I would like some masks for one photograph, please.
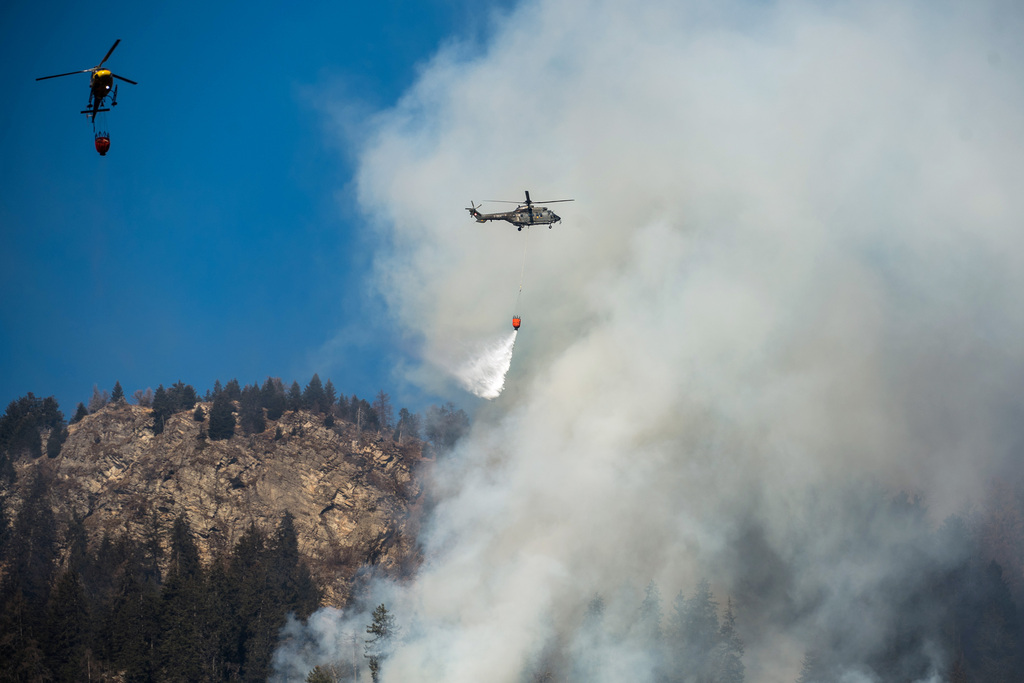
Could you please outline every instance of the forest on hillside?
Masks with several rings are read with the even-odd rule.
[[[420,439],[435,455],[451,448],[469,426],[467,414],[450,404],[429,407],[422,417],[403,408],[395,416],[388,394],[381,390],[373,401],[336,394],[333,384],[314,375],[305,388],[270,377],[264,383],[242,386],[235,379],[201,394],[183,382],[126,396],[118,381],[110,393],[94,388],[89,404],[79,403],[69,423],[54,398],[28,395],[10,402],[0,420],[0,680],[49,681],[114,680],[143,681],[266,681],[278,634],[289,614],[302,620],[319,607],[321,595],[300,557],[293,519],[286,511],[274,533],[266,533],[253,525],[236,544],[203,563],[188,519],[181,515],[170,528],[153,520],[143,540],[120,532],[89,542],[83,520],[54,508],[43,470],[33,470],[32,481],[20,481],[21,499],[13,506],[10,497],[19,459],[57,458],[68,436],[68,426],[110,406],[131,402],[150,410],[152,432],[160,435],[169,417],[182,412],[201,425],[201,439],[219,440],[263,432],[287,411],[302,411],[322,420],[324,427],[351,430],[402,443]]]
[[[284,514],[273,534],[253,528],[232,547],[203,563],[187,520],[179,517],[170,529],[154,525],[143,542],[116,534],[88,544],[82,520],[72,520],[61,538],[41,479],[22,483],[28,494],[16,510],[0,495],[0,680],[254,681],[295,679],[274,669],[273,656],[289,613],[302,621],[318,607],[319,593],[299,557],[292,516]],[[936,528],[922,499],[861,484],[851,485],[841,497],[823,498],[809,514],[820,527],[796,550],[812,558],[821,537],[831,538],[849,562],[881,557],[891,561],[878,580],[878,595],[859,596],[846,615],[822,620],[804,634],[805,657],[794,683],[824,683],[854,672],[876,682],[933,680],[980,683],[1017,681],[1024,662],[1024,488],[1006,480],[993,488],[987,507],[951,516]],[[749,550],[759,545],[755,534],[742,538],[735,563],[753,568],[733,578],[723,605],[705,580],[667,602],[652,580],[632,604],[620,595],[593,595],[569,630],[552,639],[534,661],[524,662],[523,680],[583,682],[618,671],[622,680],[644,678],[661,683],[733,683],[746,680],[745,647],[772,628],[787,628],[808,618],[808,605],[770,604],[767,595],[787,592],[785,560]],[[213,440],[260,432],[287,410],[305,410],[319,416],[328,428],[336,421],[395,440],[423,439],[439,453],[452,446],[468,427],[468,416],[450,404],[431,407],[423,417],[402,409],[396,417],[383,390],[373,401],[337,395],[330,381],[322,384],[315,374],[305,388],[270,378],[261,384],[218,383],[202,396],[181,382],[127,398],[118,383],[109,394],[95,389],[89,404],[79,404],[72,423],[112,403],[132,401],[151,410],[153,433],[160,433],[168,416],[188,411]],[[19,458],[57,458],[69,426],[55,400],[28,395],[11,402],[0,419],[0,483],[10,484]],[[351,658],[317,663],[297,673],[310,681],[349,681],[358,675],[386,678],[390,659],[415,633],[416,615],[393,613],[381,604]],[[851,638],[851,619],[881,604],[889,618],[868,625],[870,643]],[[626,661],[644,671],[619,670]],[[833,589],[826,575],[818,591]],[[62,561],[57,548],[71,548]]]
[[[832,500],[820,510],[824,525],[848,548],[850,562],[877,556],[893,558],[893,565],[883,572],[874,594],[865,595],[805,633],[804,657],[790,683],[835,683],[839,681],[981,683],[1011,683],[1019,681],[1024,659],[1024,614],[1001,567],[985,547],[990,518],[951,516],[937,529],[929,522],[922,501],[902,494],[890,496],[878,488],[855,486],[844,500]],[[535,658],[523,664],[520,680],[538,683],[632,680],[656,683],[742,683],[747,679],[746,640],[765,637],[765,630],[780,630],[810,616],[805,606],[767,624],[765,594],[781,588],[737,581],[734,593],[719,601],[707,579],[700,579],[687,594],[680,590],[668,601],[653,580],[642,591],[628,590],[605,595],[596,592],[567,628],[551,636]],[[277,659],[293,668],[276,671],[273,681],[298,680],[303,674],[308,683],[357,682],[365,658],[372,658],[371,680],[388,680],[389,664],[408,642],[429,639],[414,615],[394,612],[380,605],[358,648],[339,648],[340,656],[304,672],[304,646],[317,651],[319,644],[285,643]],[[870,621],[881,612],[888,618]]]
[[[170,530],[168,571],[161,573],[161,539],[155,527],[147,543],[136,543],[126,535],[105,539],[96,547],[89,548],[81,522],[69,529],[72,550],[66,564],[58,564],[54,519],[39,480],[0,547],[4,569],[0,589],[0,680],[23,681],[123,680],[128,681],[266,681],[270,660],[288,613],[304,619],[318,607],[319,594],[299,556],[295,530],[290,515],[284,514],[275,533],[269,538],[253,526],[229,553],[203,564],[187,521],[180,516]]]
[[[166,388],[161,384],[155,389],[138,390],[128,399],[119,381],[110,392],[94,387],[89,403],[79,402],[71,419],[67,421],[54,397],[40,398],[31,393],[10,402],[0,421],[0,475],[13,476],[11,465],[19,457],[57,456],[67,435],[67,424],[73,424],[111,404],[132,403],[150,409],[153,420],[152,431],[157,434],[162,432],[167,418],[176,413],[191,411],[196,422],[210,421],[203,434],[212,440],[228,439],[235,435],[260,433],[266,429],[268,420],[277,420],[287,411],[306,410],[321,416],[326,427],[332,427],[337,419],[355,425],[358,431],[386,435],[400,443],[413,439],[424,440],[427,448],[436,452],[448,451],[469,428],[467,413],[450,403],[429,406],[423,415],[401,408],[396,414],[389,394],[381,389],[372,401],[353,395],[338,394],[331,380],[324,382],[315,373],[304,388],[295,380],[287,388],[280,378],[268,377],[263,383],[241,386],[236,378],[222,384],[219,380],[201,396],[192,386],[179,381]],[[210,404],[208,416],[201,403]]]

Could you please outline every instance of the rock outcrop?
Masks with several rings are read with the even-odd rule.
[[[411,573],[418,563],[415,541],[419,514],[420,485],[414,469],[422,463],[420,443],[402,445],[366,432],[358,435],[353,425],[340,421],[326,428],[323,416],[302,411],[288,412],[260,433],[211,442],[206,436],[207,421],[196,423],[190,410],[169,417],[161,434],[154,434],[150,410],[134,405],[110,405],[74,424],[57,457],[22,458],[15,463],[17,479],[7,496],[10,509],[16,513],[23,487],[38,474],[47,481],[54,515],[65,523],[74,514],[83,520],[92,544],[125,531],[139,540],[155,525],[165,531],[181,513],[187,517],[205,560],[230,550],[252,523],[271,535],[286,511],[292,514],[299,541],[299,550],[323,592],[325,604],[341,606],[349,599],[355,574],[368,566],[398,579]]]

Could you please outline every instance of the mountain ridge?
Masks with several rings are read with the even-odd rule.
[[[192,528],[204,563],[230,550],[252,525],[270,534],[286,511],[294,517],[300,555],[322,592],[324,605],[343,606],[351,599],[355,577],[369,566],[376,573],[395,578],[408,577],[420,562],[415,540],[422,511],[422,491],[416,469],[430,464],[418,439],[399,443],[336,418],[326,426],[323,415],[305,409],[285,412],[276,420],[267,420],[264,431],[215,441],[207,437],[209,418],[197,421],[192,410],[174,413],[166,420],[162,433],[154,434],[152,411],[145,407],[114,402],[68,426],[66,437],[55,457],[19,457],[12,463],[17,477],[1,491],[11,512],[17,513],[34,478],[42,477],[61,533],[75,517],[83,522],[90,547],[122,532],[139,541],[155,527],[165,532],[183,514]],[[60,437],[55,429],[43,435],[44,442]],[[212,402],[199,403],[208,417]],[[61,561],[66,561],[67,543],[61,549]]]

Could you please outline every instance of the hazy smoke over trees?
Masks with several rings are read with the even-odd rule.
[[[514,198],[522,192],[575,197],[560,226],[533,235],[522,330],[504,394],[475,420],[472,431],[435,474],[439,504],[423,541],[427,562],[414,584],[388,593],[389,608],[418,622],[382,669],[382,680],[516,681],[557,642],[566,653],[600,641],[604,664],[590,680],[649,680],[658,667],[625,639],[650,580],[670,597],[709,576],[721,617],[730,598],[749,680],[796,680],[804,664],[867,681],[890,665],[913,677],[946,674],[948,634],[929,631],[921,606],[967,551],[943,518],[983,499],[993,477],[1013,479],[1021,438],[1024,317],[1024,208],[1022,11],[1014,3],[726,3],[552,0],[526,3],[488,28],[484,45],[450,44],[429,64],[399,106],[378,118],[360,161],[359,197],[381,232],[380,279],[396,319],[423,335],[421,381],[436,387],[447,381],[439,368],[453,347],[505,327],[519,272],[522,234],[506,226],[473,224],[460,209],[472,198]],[[596,592],[611,636],[579,628]],[[915,643],[892,655],[896,635],[913,632]],[[893,500],[901,489],[923,497]]]

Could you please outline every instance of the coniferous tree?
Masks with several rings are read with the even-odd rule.
[[[1008,683],[1020,679],[1021,643],[1021,630],[1016,606],[1002,572],[1001,566],[993,559],[986,568],[981,582],[982,594],[978,607],[980,620],[971,644],[976,656],[976,678],[990,683]]]
[[[76,515],[68,532],[69,556],[66,568],[79,574],[83,591],[86,596],[90,610],[96,613],[98,622],[109,620],[109,611],[116,592],[118,574],[126,563],[126,555],[131,545],[126,536],[122,535],[116,540],[105,533],[93,552],[89,550],[88,538],[84,523]]]
[[[314,583],[308,569],[300,559],[298,547],[298,535],[294,525],[294,517],[286,510],[274,535],[272,547],[273,559],[271,566],[272,576],[275,583],[274,590],[279,593],[286,612],[294,612],[300,619],[304,619],[315,611],[320,601],[319,590]]]
[[[45,665],[45,655],[40,645],[39,632],[32,626],[34,609],[22,593],[16,593],[0,603],[0,680],[8,681],[45,681],[51,676]]]
[[[605,624],[605,603],[601,594],[595,593],[588,604],[571,652],[571,681],[590,681],[599,679],[601,673],[609,668],[605,659],[609,647],[607,630]]]
[[[194,538],[188,519],[183,512],[175,520],[171,531],[169,564],[168,569],[168,582],[170,582],[172,573],[179,578],[189,580],[201,576],[202,566],[199,554],[199,550]]]
[[[106,640],[108,644],[110,659],[116,668],[125,672],[127,680],[152,680],[158,663],[156,653],[160,640],[160,616],[161,600],[156,585],[146,582],[141,564],[133,552],[120,573],[117,589],[111,604]]]
[[[330,378],[329,378],[324,386],[324,394],[327,411],[331,411],[337,402],[337,396],[335,388]]]
[[[208,616],[205,625],[204,645],[202,654],[207,680],[236,680],[241,670],[241,663],[237,655],[241,631],[235,614],[237,587],[232,581],[225,565],[226,558],[216,558],[206,573],[206,612]]]
[[[13,463],[13,459],[5,448],[0,447],[0,483],[5,482],[9,483],[14,481],[16,477],[16,472]],[[0,528],[0,539],[4,538],[4,531]]]
[[[126,402],[123,389],[119,381],[116,381],[110,399],[111,403],[117,405],[121,405]]]
[[[719,629],[717,614],[717,605],[710,588],[710,583],[705,579],[701,579],[698,583],[695,593],[686,603],[684,619],[685,657],[687,667],[696,677],[697,683],[704,683],[713,679],[714,669],[713,652],[718,641]]]
[[[154,394],[152,406],[153,428],[154,434],[159,434],[163,432],[166,421],[174,412],[174,404],[172,399],[164,388],[161,383]]]
[[[683,592],[679,591],[673,602],[667,625],[666,632],[667,663],[672,673],[669,680],[676,681],[681,681],[685,678],[687,658],[686,602]]]
[[[190,410],[194,407],[198,400],[195,390],[191,385],[186,385],[180,380],[167,390],[167,393],[172,412],[178,412]]]
[[[830,679],[829,671],[819,653],[816,650],[812,649],[806,652],[802,662],[801,671],[797,683],[829,683]]]
[[[196,422],[202,422],[206,419],[206,414],[201,404],[197,404],[193,413],[193,420]]]
[[[76,411],[71,421],[71,424],[75,424],[79,422],[86,416],[89,414],[85,406],[81,401],[77,405]]]
[[[386,606],[382,602],[372,613],[372,623],[366,627],[366,632],[373,637],[364,642],[364,655],[369,661],[369,666],[373,683],[379,683],[380,678],[380,665],[391,653],[394,642],[397,638],[399,629],[396,624],[394,616],[387,610]]]
[[[314,412],[325,412],[326,406],[326,395],[321,380],[315,372],[303,393],[302,398],[303,403],[306,408]]]
[[[316,665],[308,674],[305,680],[306,683],[336,683],[339,679],[336,673],[331,672],[327,666]]]
[[[735,617],[732,606],[731,599],[729,598],[719,632],[719,641],[715,666],[716,670],[713,683],[742,683],[745,679],[745,668],[742,662],[744,647],[735,627]]]
[[[47,494],[48,484],[37,473],[28,486],[22,508],[15,520],[2,563],[6,567],[0,584],[0,634],[17,633],[18,638],[14,645],[21,653],[13,653],[0,648],[0,659],[13,656],[20,662],[19,666],[26,665],[25,656],[42,667],[42,644],[47,637],[46,626],[47,607],[50,600],[52,580],[56,570],[57,550],[56,523]]]
[[[83,593],[86,597],[86,604],[90,612],[89,639],[90,660],[110,662],[112,658],[111,622],[113,605],[115,600],[118,574],[121,568],[115,551],[124,547],[116,545],[109,534],[105,533],[94,552],[87,552],[80,565],[79,572]],[[70,561],[66,569],[71,569],[75,566]]]
[[[306,568],[299,560],[297,537],[292,516],[286,512],[273,538],[269,542],[264,534],[252,524],[233,549],[227,575],[230,585],[235,586],[235,618],[242,643],[237,658],[243,680],[260,681],[267,679],[275,643],[290,611],[300,618],[306,618],[315,610],[319,602],[319,594]]]
[[[81,679],[81,673],[85,668],[85,658],[88,641],[87,625],[89,621],[89,613],[84,592],[79,575],[74,570],[67,570],[61,574],[53,590],[47,612],[47,636],[46,640],[47,664],[55,680],[73,683]]]
[[[83,519],[76,512],[72,512],[67,524],[67,528],[64,537],[65,553],[64,557],[66,569],[80,575],[86,570],[90,560],[90,555],[88,547],[88,534]]]
[[[268,377],[261,390],[261,401],[262,405],[266,410],[266,418],[272,420],[276,420],[280,419],[287,407],[286,398],[283,386],[279,379]]]
[[[229,439],[234,435],[235,421],[231,402],[227,397],[226,392],[220,392],[214,400],[210,412],[208,433],[210,440],[218,440]]]
[[[293,412],[296,412],[305,407],[304,404],[302,391],[297,381],[293,381],[287,396],[287,409]]]
[[[238,655],[242,679],[249,681],[265,681],[276,634],[284,622],[284,614],[276,606],[278,599],[270,591],[270,563],[266,536],[251,523],[249,530],[240,538],[233,551],[228,571],[231,583],[236,587],[236,618],[241,637]]]
[[[663,612],[661,595],[656,583],[652,579],[645,590],[644,598],[639,608],[636,620],[633,626],[632,633],[636,646],[652,664],[655,678],[662,678],[661,670],[664,660],[664,642],[662,628],[662,622]]]
[[[393,438],[400,443],[404,443],[409,439],[420,439],[420,433],[419,416],[410,412],[406,408],[402,408],[399,412],[399,418],[395,430]]]
[[[9,527],[8,529],[9,519],[9,514],[6,505],[6,496],[0,496],[0,561],[3,561],[6,556],[6,547],[11,534]]]
[[[223,391],[227,396],[228,400],[233,401],[239,400],[241,396],[241,388],[237,379],[233,378],[226,384]]]
[[[356,412],[357,416],[356,422],[361,431],[370,431],[374,432],[379,430],[379,419],[377,414],[370,403],[364,399],[358,399]]]
[[[239,404],[239,424],[247,434],[261,433],[267,428],[263,410],[260,390],[255,386],[246,385],[242,392]]]
[[[0,456],[6,455],[4,462],[10,462],[24,455],[32,457],[40,457],[43,452],[41,433],[45,430],[54,430],[65,426],[64,418],[55,399],[51,396],[44,399],[38,399],[30,391],[27,395],[9,404],[5,413],[0,419]]]
[[[635,631],[641,643],[648,645],[652,645],[660,643],[662,639],[662,619],[663,613],[660,592],[656,584],[652,579],[645,590],[645,597],[640,606]]]
[[[427,410],[425,433],[428,440],[434,449],[442,452],[451,450],[455,444],[469,428],[469,419],[463,410],[457,408],[449,402],[442,406],[431,405]]]
[[[182,514],[175,521],[172,529],[170,562],[167,577],[161,596],[160,620],[161,634],[159,649],[161,679],[166,680],[196,681],[204,680],[204,661],[206,626],[209,615],[206,609],[210,605],[206,599],[204,577],[198,549],[186,517]]]
[[[65,425],[64,417],[55,398],[51,396],[43,399],[39,404],[38,420],[41,428],[53,428]]]

